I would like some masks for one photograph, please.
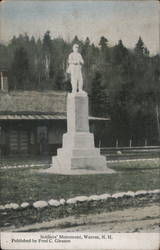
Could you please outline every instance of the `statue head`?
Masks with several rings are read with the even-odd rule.
[[[78,44],[74,44],[73,46],[73,50],[74,52],[78,52],[79,46]]]

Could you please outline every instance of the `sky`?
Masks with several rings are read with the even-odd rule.
[[[41,1],[37,0],[7,0],[0,4],[0,35],[1,42],[7,42],[15,35],[17,36],[21,33],[26,33],[31,36],[32,34],[37,38],[42,37],[47,30],[50,30],[52,38],[60,36],[67,40],[72,40],[76,34],[80,39],[84,39],[88,36],[92,42],[93,42],[97,45],[101,36],[105,36],[108,39],[111,46],[117,43],[120,38],[126,47],[130,48],[134,47],[140,35],[141,36],[145,44],[152,54],[159,52],[159,6],[158,1],[102,1],[51,1],[45,0]]]

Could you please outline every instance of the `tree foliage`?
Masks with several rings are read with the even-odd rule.
[[[1,69],[7,69],[9,73],[9,85],[10,89],[33,90],[66,90],[70,89],[70,85],[66,75],[67,62],[68,54],[71,52],[73,43],[78,43],[85,63],[83,68],[84,86],[90,97],[90,108],[92,115],[105,117],[110,115],[111,119],[109,128],[106,130],[108,134],[104,140],[105,145],[115,144],[115,140],[118,138],[122,145],[128,146],[130,138],[135,145],[144,145],[144,140],[148,139],[148,144],[158,144],[160,141],[159,121],[160,99],[160,55],[151,56],[140,36],[133,50],[126,48],[121,40],[114,46],[109,46],[109,42],[107,38],[103,36],[100,38],[98,46],[92,43],[88,37],[83,41],[76,36],[69,42],[60,37],[56,38],[51,37],[50,31],[46,31],[42,39],[36,39],[32,36],[31,38],[26,34],[13,37],[8,45],[0,44],[0,65]]]

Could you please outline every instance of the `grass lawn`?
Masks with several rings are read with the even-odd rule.
[[[160,161],[156,162],[143,162],[115,163],[108,164],[108,166],[116,170],[116,174],[100,175],[89,175],[73,176],[59,175],[39,173],[36,169],[0,169],[0,203],[4,204],[12,202],[21,203],[26,201],[31,202],[38,200],[44,200],[65,198],[69,198],[80,195],[89,195],[107,193],[113,193],[123,191],[149,190],[158,189],[159,187],[159,179]]]
[[[22,165],[31,164],[36,165],[41,164],[39,165],[43,164],[47,164],[46,165],[50,163],[51,161],[51,157],[47,156],[38,156],[34,157],[30,156],[31,157],[22,156],[16,157],[18,156],[13,156],[11,157],[5,157],[0,158],[0,167],[7,166],[11,166]]]

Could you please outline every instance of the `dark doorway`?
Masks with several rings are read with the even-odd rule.
[[[10,153],[13,154],[28,154],[29,143],[29,139],[28,132],[27,130],[18,129],[20,130],[14,129],[13,128],[10,132],[10,137],[9,135],[10,144],[9,142],[10,148]]]

